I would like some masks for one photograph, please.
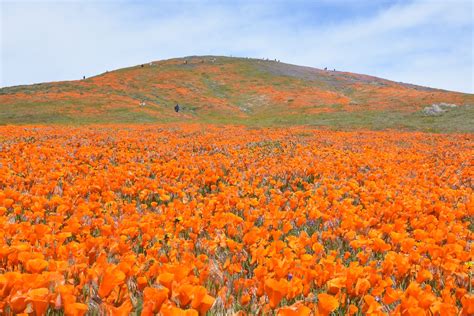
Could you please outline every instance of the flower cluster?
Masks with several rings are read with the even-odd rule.
[[[474,314],[472,237],[474,228],[473,167],[474,141],[471,135],[436,135],[419,133],[355,131],[351,132],[322,131],[304,127],[277,129],[256,129],[244,127],[191,125],[127,126],[102,125],[85,127],[0,127],[0,315],[76,315],[95,314],[118,315],[163,315],[248,314],[311,315],[348,314],[441,315]]]

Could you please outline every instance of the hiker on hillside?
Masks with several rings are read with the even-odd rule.
[[[180,108],[179,104],[176,104],[174,108],[175,112],[179,112]]]

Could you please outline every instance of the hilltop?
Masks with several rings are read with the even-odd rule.
[[[211,56],[193,56],[153,62],[108,72],[83,80],[55,82],[4,88],[0,89],[0,124],[51,124],[137,123],[172,122],[186,121],[195,122],[243,124],[260,126],[305,124],[343,128],[367,128],[372,129],[401,128],[431,131],[462,131],[473,132],[474,120],[474,106],[474,95],[429,88],[397,82],[361,74],[299,66],[268,60]],[[427,115],[422,111],[425,107],[439,103],[457,104],[438,115]],[[181,113],[175,113],[173,107],[178,102],[182,107]]]

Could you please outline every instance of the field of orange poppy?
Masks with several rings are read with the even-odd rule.
[[[437,134],[391,131],[341,131],[319,130],[310,127],[256,128],[233,126],[177,124],[173,125],[99,125],[76,127],[52,126],[0,126],[0,315],[386,315],[474,315],[473,264],[474,201],[473,196],[474,163],[474,139],[472,134]]]

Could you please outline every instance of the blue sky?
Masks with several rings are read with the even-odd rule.
[[[472,0],[423,0],[401,1],[369,0],[273,1],[148,1],[1,1],[1,64],[0,87],[41,82],[77,79],[115,69],[156,60],[193,55],[223,55],[277,58],[284,62],[321,68],[325,67],[377,76],[393,80],[458,91],[474,93],[473,34],[474,24]]]

